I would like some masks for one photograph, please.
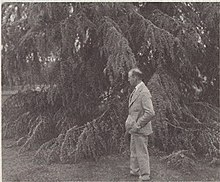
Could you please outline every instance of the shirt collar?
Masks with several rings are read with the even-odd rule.
[[[137,85],[135,87],[135,91],[139,89],[138,88],[143,84],[143,81],[142,81]]]

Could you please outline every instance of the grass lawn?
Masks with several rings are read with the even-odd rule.
[[[137,177],[133,177],[129,175],[129,157],[124,155],[114,155],[102,157],[98,162],[90,161],[83,161],[77,164],[53,164],[49,165],[41,164],[37,164],[32,161],[35,151],[27,152],[21,155],[18,154],[18,147],[10,148],[4,148],[15,141],[9,140],[4,140],[2,144],[2,161],[3,165],[2,172],[2,181],[35,181],[44,182],[65,181],[138,181]],[[216,168],[211,167],[204,163],[198,163],[196,169],[187,174],[182,173],[180,170],[168,168],[165,163],[161,162],[161,154],[153,153],[151,152],[150,158],[151,166],[151,173],[152,181],[220,181],[220,167]]]

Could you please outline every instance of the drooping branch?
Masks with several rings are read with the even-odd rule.
[[[101,21],[101,25],[99,29],[99,32],[103,35],[102,40],[103,38],[103,43],[101,49],[100,47],[100,52],[101,56],[104,55],[107,59],[106,68],[105,68],[110,80],[112,83],[118,79],[120,76],[124,80],[126,74],[129,69],[136,66],[136,61],[133,53],[126,38],[123,35],[120,29],[114,21],[107,17],[104,17]]]
[[[137,53],[141,55],[145,54],[150,55],[149,57],[152,62],[154,62],[154,65],[162,65],[167,62],[170,61],[170,63],[175,65],[175,64],[179,65],[176,67],[182,67],[186,64],[188,65],[190,64],[188,59],[187,58],[185,50],[180,41],[177,37],[174,37],[171,33],[164,29],[158,27],[149,20],[145,18],[140,14],[136,11],[134,10],[132,11],[133,13],[134,23],[131,28],[130,31],[133,37],[133,39],[139,47],[137,48],[138,52]],[[176,59],[178,58],[180,59],[177,63]]]

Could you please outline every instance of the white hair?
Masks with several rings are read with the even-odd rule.
[[[139,68],[132,68],[129,72],[131,75],[136,76],[140,79],[141,79],[143,74],[142,71],[141,72]]]

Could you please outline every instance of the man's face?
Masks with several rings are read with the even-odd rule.
[[[128,80],[131,86],[136,86],[136,77],[131,74],[131,72],[129,72],[128,75]]]

